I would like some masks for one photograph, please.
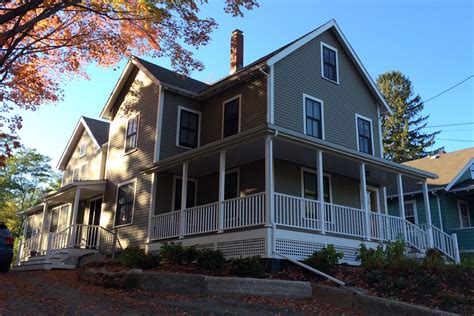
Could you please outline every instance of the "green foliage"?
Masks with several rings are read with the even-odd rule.
[[[158,267],[160,262],[160,258],[158,254],[150,253],[146,254],[144,250],[137,247],[127,247],[122,253],[120,257],[120,261],[129,268],[147,269],[152,269]]]
[[[461,267],[465,269],[474,269],[474,254],[463,254],[461,257]]]
[[[361,261],[361,266],[368,270],[378,269],[382,268],[385,264],[385,255],[384,250],[382,245],[377,246],[377,249],[369,248],[364,244],[361,244],[358,250],[357,256],[357,260]]]
[[[380,269],[385,268],[391,271],[403,271],[415,269],[419,268],[419,263],[415,260],[407,257],[405,254],[406,245],[404,241],[399,240],[394,242],[388,242],[384,248],[381,244],[375,249],[369,249],[365,244],[361,244],[357,252],[357,259],[361,261],[361,266],[367,270]]]
[[[342,252],[337,252],[333,244],[329,244],[324,248],[320,251],[316,251],[308,258],[304,262],[308,265],[325,273],[332,273],[334,270],[340,259],[342,259],[344,255]]]
[[[445,262],[442,253],[435,249],[429,249],[426,253],[426,255],[423,260],[423,266],[427,271],[431,273],[436,272],[440,272],[444,269],[445,265]]]
[[[230,273],[237,276],[242,277],[260,277],[263,275],[265,268],[263,262],[259,256],[255,256],[251,257],[234,259],[230,260]]]
[[[217,250],[206,249],[202,249],[197,251],[197,264],[199,268],[206,270],[218,270],[223,268],[225,264],[226,261],[221,251]]]
[[[198,252],[195,247],[196,246],[192,246],[190,247],[184,247],[183,254],[183,261],[188,264],[191,263],[195,262],[197,259]]]
[[[185,249],[182,244],[181,242],[174,243],[172,242],[170,243],[164,243],[161,247],[159,252],[161,257],[164,261],[169,263],[180,264],[184,261],[186,256],[185,253]]]

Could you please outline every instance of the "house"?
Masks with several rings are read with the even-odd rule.
[[[418,190],[404,192],[404,200],[405,218],[412,223],[426,228],[430,221],[436,231],[434,237],[442,239],[453,234],[457,235],[460,251],[466,253],[474,253],[474,147],[447,153],[442,150],[435,155],[403,163],[405,165],[435,173],[440,177],[436,179],[428,179],[428,187],[431,219],[427,219],[422,193]],[[398,215],[398,197],[390,196],[388,202],[389,214]]]
[[[27,234],[19,264],[24,266],[32,259],[58,257],[53,254],[59,252],[66,256],[69,251],[101,251],[101,245],[114,250],[118,241],[122,247],[137,246],[156,252],[164,242],[177,241],[202,248],[219,249],[226,257],[258,255],[270,259],[287,258],[302,259],[330,244],[344,252],[344,261],[356,264],[356,250],[363,241],[370,247],[403,237],[411,249],[422,254],[429,248],[440,246],[430,242],[429,233],[402,217],[388,215],[386,188],[397,182],[400,197],[406,188],[427,191],[427,180],[436,178],[436,174],[383,159],[380,116],[391,110],[335,21],[332,20],[305,35],[248,65],[243,65],[243,33],[237,29],[231,34],[231,74],[211,84],[186,77],[136,57],[130,59],[100,115],[104,129],[108,128],[107,143],[97,140],[83,146],[83,139],[94,138],[87,119],[82,119],[68,144],[59,165],[65,176],[63,189],[44,197],[44,203],[22,213],[36,218],[42,228],[36,235]],[[56,212],[64,214],[63,233],[56,226]],[[99,165],[104,169],[103,177],[88,172]],[[448,256],[455,261],[457,247]],[[65,241],[57,246],[56,239],[65,236]]]

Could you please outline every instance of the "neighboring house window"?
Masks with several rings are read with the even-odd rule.
[[[197,181],[193,179],[188,179],[187,187],[186,208],[192,207],[196,206],[196,199]],[[174,209],[172,210],[180,210],[181,208],[181,201],[182,183],[182,179],[180,178],[175,178],[174,197]]]
[[[304,106],[305,124],[304,126],[305,130],[305,134],[318,138],[323,139],[323,124],[322,111],[323,103],[322,101],[308,96],[304,96]]]
[[[79,149],[79,157],[81,157],[85,156],[86,152],[86,148],[87,144],[85,143],[81,143]]]
[[[373,145],[372,128],[372,124],[371,120],[363,117],[359,115],[356,115],[357,138],[358,151],[372,155],[373,153]]]
[[[127,123],[126,135],[125,144],[125,151],[126,153],[131,151],[137,148],[138,127],[138,116],[129,119]]]
[[[134,204],[135,194],[135,181],[132,181],[125,184],[119,185],[117,195],[116,211],[114,223],[114,227],[130,224],[132,223],[133,215]]]
[[[178,114],[178,130],[177,145],[182,147],[191,148],[197,148],[199,144],[199,134],[200,116],[200,112],[194,111],[180,107]]]
[[[76,181],[87,180],[88,167],[88,163],[87,162],[73,169],[73,181]]]
[[[458,208],[460,220],[460,226],[461,228],[470,227],[469,204],[465,201],[458,200]]]
[[[326,44],[321,42],[321,48],[322,70],[322,76],[327,79],[338,83],[338,54],[336,49]]]
[[[318,200],[318,191],[317,174],[312,171],[303,171],[303,197],[307,199]],[[331,193],[330,180],[328,176],[323,176],[324,194],[324,202],[331,203]]]
[[[414,201],[407,201],[404,203],[405,209],[405,219],[414,224],[417,224],[417,213],[416,202]]]
[[[232,172],[228,172],[225,176],[225,181],[224,196],[225,200],[235,198],[239,196],[239,172],[237,171],[230,171]]]
[[[239,96],[223,103],[223,138],[239,133],[239,125],[240,109],[240,96]]]

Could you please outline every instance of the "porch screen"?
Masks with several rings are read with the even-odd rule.
[[[117,197],[117,203],[115,219],[115,226],[119,226],[133,223],[132,222],[134,201],[135,187],[135,182],[130,182],[119,187]]]
[[[317,176],[315,173],[314,173],[305,171],[303,174],[304,198],[316,200],[318,200]],[[324,202],[330,203],[330,191],[329,178],[326,176],[323,177],[324,191]]]

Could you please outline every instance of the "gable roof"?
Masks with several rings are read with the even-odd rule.
[[[462,174],[467,170],[465,167],[470,165],[474,158],[474,147],[447,153],[441,153],[435,157],[431,156],[403,163],[405,165],[428,171],[439,175],[438,179],[428,179],[428,184],[438,186],[443,186],[448,190],[452,187]]]
[[[84,131],[86,131],[89,135],[98,149],[100,149],[102,145],[108,142],[109,130],[109,123],[104,121],[94,119],[81,116],[67,144],[65,149],[62,154],[57,166],[58,170],[64,170],[70,157],[74,151]]]
[[[380,92],[355,52],[349,43],[334,19],[328,22],[293,41],[277,49],[240,69],[233,74],[229,75],[210,84],[185,76],[180,75],[173,71],[134,56],[128,62],[121,76],[100,115],[102,118],[110,118],[111,114],[111,109],[121,89],[125,83],[134,65],[147,74],[155,83],[163,86],[168,89],[174,89],[191,97],[202,98],[230,84],[237,82],[243,77],[251,73],[258,73],[260,68],[265,65],[272,66],[286,56],[324,32],[333,29],[337,37],[353,62],[366,83],[379,103],[391,114],[393,113],[390,107]]]

